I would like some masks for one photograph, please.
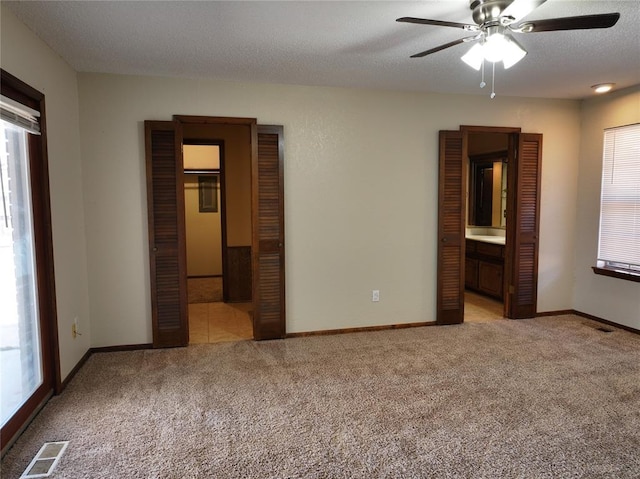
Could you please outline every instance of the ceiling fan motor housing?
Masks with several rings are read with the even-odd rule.
[[[473,19],[476,24],[482,25],[488,22],[499,22],[499,18],[502,13],[514,0],[470,0],[470,8],[472,12]]]

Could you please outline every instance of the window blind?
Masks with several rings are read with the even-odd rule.
[[[24,129],[33,134],[40,134],[40,128],[39,121],[40,113],[18,102],[4,96],[0,96],[0,117],[1,119]]]
[[[604,136],[600,224],[598,256],[598,266],[626,271],[640,275],[640,123],[605,130]]]

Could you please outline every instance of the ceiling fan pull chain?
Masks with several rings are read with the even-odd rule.
[[[485,69],[485,62],[483,58],[481,69],[481,77],[480,88],[484,88],[486,85],[486,83],[484,79]]]
[[[490,97],[491,99],[495,98],[496,94],[495,93],[495,63],[492,63],[492,91]]]

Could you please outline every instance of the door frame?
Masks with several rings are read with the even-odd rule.
[[[509,288],[516,251],[513,245],[514,221],[516,208],[515,201],[514,189],[517,179],[517,168],[514,167],[517,161],[516,140],[516,136],[522,133],[521,128],[517,127],[491,127],[483,126],[461,125],[460,130],[465,136],[471,133],[484,133],[489,134],[496,133],[509,135],[507,157],[507,197],[506,201],[507,207],[505,252],[503,278],[503,316],[506,318],[512,318],[511,305],[511,294],[509,294]],[[463,182],[468,179],[463,178]],[[467,189],[464,185],[462,189]],[[535,279],[537,282],[537,275]]]
[[[36,279],[41,353],[43,373],[42,383],[31,396],[2,428],[0,446],[0,455],[4,455],[26,426],[53,394],[59,394],[64,387],[61,376],[59,346],[57,311],[50,197],[45,99],[45,95],[1,68],[1,77],[0,88],[2,95],[40,112],[40,135],[28,135],[29,175],[32,206]]]
[[[464,276],[465,244],[464,237],[466,215],[462,214],[455,220],[445,222],[445,211],[459,202],[466,212],[467,180],[467,142],[469,133],[504,133],[509,134],[507,185],[507,218],[504,275],[504,316],[508,318],[522,318],[535,316],[537,312],[538,252],[539,242],[541,161],[542,135],[525,133],[516,127],[494,127],[461,125],[458,131],[440,131],[439,160],[438,247],[437,296],[437,324],[456,324],[464,321]],[[533,302],[522,309],[514,297],[520,294],[522,276],[519,269],[521,263],[520,246],[525,236],[530,255],[527,259],[529,267],[529,287]],[[530,230],[525,234],[520,232],[519,227],[524,195],[517,189],[527,184],[529,196],[527,205],[534,208],[533,217],[529,211],[527,219]],[[451,179],[460,177],[461,185]],[[447,151],[447,142],[451,142],[451,151]],[[448,171],[452,166],[457,171]],[[529,150],[525,156],[525,146]],[[534,203],[530,203],[532,194]],[[533,144],[537,149],[531,150]]]
[[[182,145],[195,145],[218,146],[219,150],[219,168],[220,208],[221,246],[222,275],[223,297],[224,301],[228,301],[227,260],[227,236],[226,213],[226,194],[225,171],[225,143],[223,140],[191,139],[185,140],[183,134]],[[186,244],[186,221],[185,223],[185,246]],[[184,154],[182,155],[183,166],[184,168]]]
[[[188,337],[184,211],[184,204],[175,211],[175,257],[178,270],[169,277],[161,278],[164,286],[168,285],[169,293],[179,290],[179,304],[173,303],[164,311],[168,319],[166,329],[160,328],[153,262],[155,253],[158,249],[154,243],[155,213],[150,189],[153,182],[154,135],[156,131],[173,130],[175,134],[174,168],[176,172],[175,190],[164,194],[163,198],[176,194],[178,204],[184,201],[182,147],[184,140],[183,127],[191,125],[245,125],[250,127],[251,203],[252,255],[257,254],[259,261],[252,264],[253,314],[253,336],[256,340],[284,338],[286,333],[284,267],[284,200],[283,177],[283,127],[258,125],[256,118],[238,118],[180,115],[174,115],[171,121],[145,121],[145,151],[147,166],[148,201],[150,241],[152,322],[154,342],[153,347],[175,347],[188,345]],[[167,145],[160,143],[157,148],[159,159],[169,151]],[[165,165],[158,174],[159,180],[165,180],[168,169]],[[155,340],[161,336],[167,340],[161,342]],[[264,280],[255,275],[264,275]],[[273,209],[275,201],[279,206]],[[273,228],[277,222],[279,229]],[[277,182],[278,188],[272,188]]]
[[[251,201],[253,209],[254,186],[254,177],[257,173],[254,170],[253,166],[257,161],[258,150],[257,147],[257,119],[253,118],[235,117],[219,117],[195,115],[174,115],[173,120],[181,124],[182,128],[181,148],[185,143],[184,136],[184,126],[193,125],[209,126],[228,125],[248,126],[250,128],[251,142],[250,158],[251,172]],[[226,204],[226,188],[221,185],[221,202],[225,204],[221,217],[222,229],[222,237],[223,289],[223,296],[225,300],[228,299],[228,281],[227,281],[228,269],[226,263],[227,257]],[[193,141],[205,141],[209,144],[213,144],[217,141],[224,146],[224,141],[216,140],[200,140]],[[223,162],[224,153],[221,146],[221,173],[224,171]],[[253,231],[257,226],[254,222],[254,215],[251,213],[251,227]],[[256,333],[256,326],[254,321],[252,321],[253,330],[252,334],[255,339]],[[253,309],[255,310],[256,298],[252,297]],[[184,182],[182,182],[180,187],[184,197]],[[182,235],[186,238],[186,228],[183,228]],[[221,184],[224,185],[224,178],[221,174]],[[187,345],[189,336],[187,332]],[[187,144],[192,142],[190,138]],[[186,321],[187,325],[188,332],[188,321]],[[225,188],[223,196],[223,188]],[[186,248],[186,240],[184,243]]]

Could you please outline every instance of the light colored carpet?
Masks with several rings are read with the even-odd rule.
[[[52,478],[579,478],[638,478],[640,467],[640,337],[618,329],[606,334],[597,330],[598,324],[573,316],[564,316],[351,334],[300,338],[266,342],[245,341],[176,349],[94,354],[61,396],[53,398],[2,461],[2,478],[17,478],[44,441],[70,440],[69,447]]]
[[[223,301],[222,277],[207,277],[203,278],[188,278],[187,284],[188,298],[188,304],[201,303],[210,303]]]

